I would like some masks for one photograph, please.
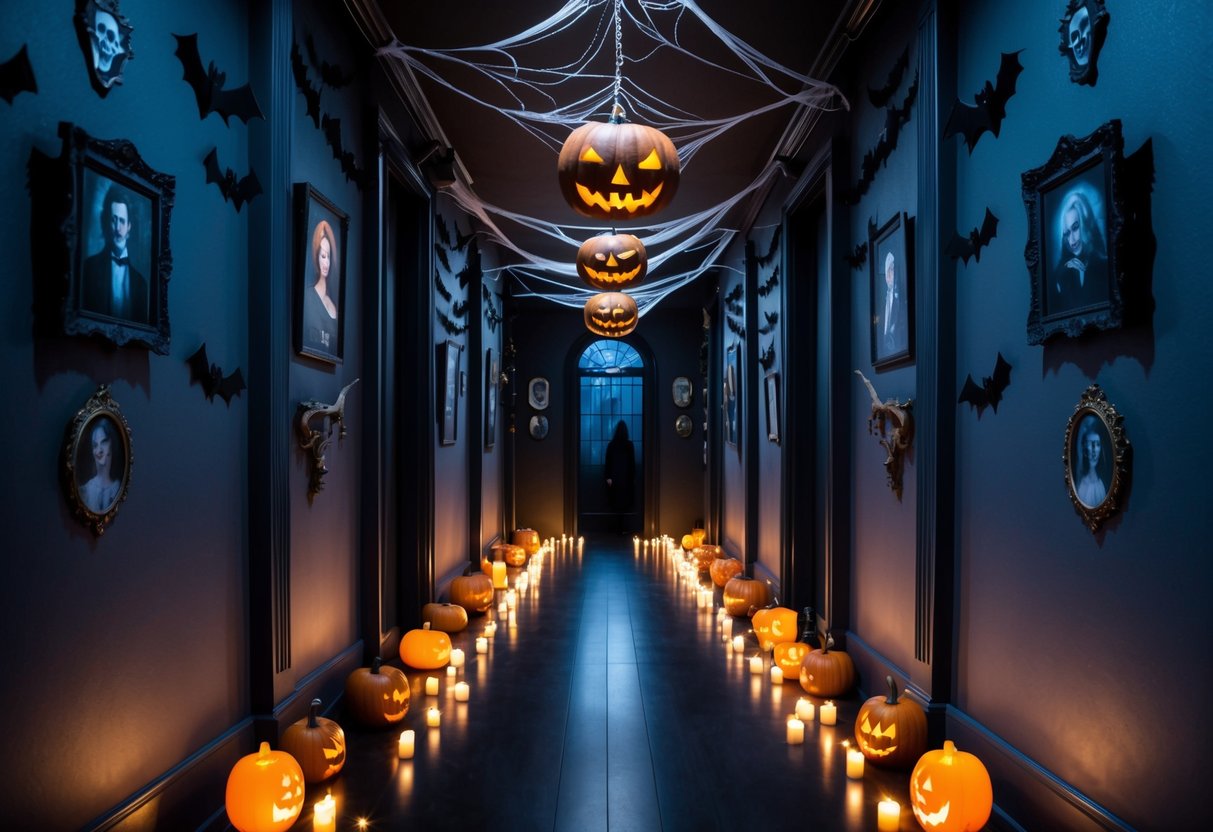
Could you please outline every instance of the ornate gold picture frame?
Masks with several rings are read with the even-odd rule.
[[[68,426],[62,453],[62,478],[67,500],[75,516],[97,536],[101,536],[117,514],[119,506],[127,498],[133,462],[130,428],[117,403],[111,396],[108,385],[101,385],[98,390],[75,415]]]
[[[1131,447],[1123,425],[1123,418],[1109,401],[1100,386],[1092,383],[1084,392],[1067,424],[1063,454],[1064,474],[1067,491],[1076,511],[1093,534],[1122,507],[1130,476]]]

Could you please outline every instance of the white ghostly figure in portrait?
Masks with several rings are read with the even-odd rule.
[[[1092,33],[1090,16],[1088,8],[1084,5],[1075,11],[1069,23],[1068,40],[1075,63],[1080,66],[1086,66],[1090,58]]]
[[[113,64],[117,57],[125,53],[121,43],[121,32],[113,14],[97,8],[90,32],[94,67],[98,73],[109,73],[114,69]]]

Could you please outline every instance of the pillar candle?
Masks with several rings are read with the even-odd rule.
[[[883,799],[878,804],[878,827],[879,832],[895,832],[899,829],[900,807],[899,803],[891,799]]]
[[[455,699],[459,702],[465,702],[469,701],[470,689],[468,683],[464,682],[459,682],[455,684]]]
[[[784,680],[783,670],[777,665],[772,665],[770,672],[770,680],[773,685],[782,685]]]
[[[404,731],[399,735],[398,746],[398,755],[400,759],[410,759],[414,757],[415,749],[415,730],[409,729]]]
[[[485,637],[478,637],[475,642],[475,646],[477,654],[486,654],[488,650],[488,639]]]
[[[846,774],[849,779],[862,779],[864,774],[864,757],[861,751],[857,748],[852,748],[848,746],[846,750]]]
[[[732,642],[734,652],[740,653],[743,651],[745,646],[744,637],[740,635],[734,636]]]
[[[516,608],[517,600],[517,593],[515,589],[508,589],[505,594],[505,600],[507,608],[512,610]]]
[[[426,723],[429,728],[438,728],[440,725],[440,712],[436,706],[430,706],[426,711]]]
[[[448,665],[446,669],[446,673],[449,680],[453,680],[457,675],[458,671],[454,665]]]
[[[427,696],[433,696],[439,694],[439,678],[432,676],[428,676],[425,681],[425,692]]]
[[[503,599],[498,605],[498,613],[499,617],[505,617],[509,611],[509,607],[506,601]]]
[[[497,629],[497,621],[489,621],[484,628],[484,636],[491,639],[495,636]]]
[[[836,718],[837,714],[835,704],[831,701],[827,700],[819,709],[819,718],[822,725],[832,726],[836,724]]]
[[[806,722],[814,720],[815,716],[815,707],[814,703],[802,697],[798,699],[796,706],[796,716]]]
[[[749,665],[750,673],[754,675],[761,675],[764,668],[763,659],[757,655],[750,658]]]
[[[494,590],[503,590],[507,588],[507,578],[506,563],[499,561],[492,562],[492,581]]]
[[[450,666],[456,668],[463,667],[465,662],[465,652],[460,648],[455,648],[451,650],[450,659]]]
[[[516,628],[516,613],[513,609],[508,612],[508,627],[512,629]]]
[[[314,804],[314,815],[313,828],[314,832],[335,832],[336,828],[335,802],[330,792],[326,793],[326,797]]]
[[[732,634],[734,621],[733,621],[732,617],[725,616],[721,621],[722,639],[729,642],[733,637]]]
[[[803,744],[805,727],[803,721],[793,715],[788,718],[786,732],[786,740],[789,745],[798,745]]]
[[[733,640],[731,639],[725,639],[726,651],[726,655],[732,656],[734,652]]]

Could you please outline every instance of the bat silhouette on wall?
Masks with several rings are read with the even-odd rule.
[[[470,231],[466,234],[459,232],[458,226],[456,223],[456,238],[454,244],[453,249],[457,251],[461,251],[467,248],[475,235],[475,231]]]
[[[353,74],[345,74],[340,66],[326,62],[319,57],[312,35],[310,33],[305,35],[304,41],[311,67],[317,71],[323,85],[335,89],[344,87],[351,83],[354,78]]]
[[[945,127],[944,138],[959,134],[963,134],[970,156],[983,132],[990,131],[997,139],[1006,111],[1006,103],[1015,94],[1017,79],[1023,68],[1018,57],[1022,50],[1010,53],[1002,53],[995,84],[986,81],[983,88],[975,97],[975,105],[971,106],[959,100],[955,102]]]
[[[230,399],[247,388],[239,368],[225,377],[219,366],[209,363],[205,341],[197,351],[186,360],[191,372],[191,384],[196,381],[200,383],[208,400],[213,400],[214,395],[219,394],[230,407]]]
[[[745,338],[745,328],[731,315],[726,315],[726,323],[729,329],[740,338]]]
[[[967,376],[958,400],[958,404],[966,402],[977,409],[979,417],[986,407],[990,405],[996,414],[1004,390],[1009,386],[1012,366],[998,353],[993,375],[984,377],[980,386],[975,383],[971,374]]]
[[[341,124],[340,119],[330,117],[326,114],[321,117],[321,127],[334,158],[339,161],[341,169],[346,178],[362,189],[363,170],[358,166],[354,152],[344,150],[341,133]]]
[[[493,293],[489,289],[487,285],[482,284],[482,294],[484,301],[484,305],[485,313],[490,330],[495,332],[496,326],[503,321],[503,318],[497,310],[493,297]]]
[[[217,146],[209,152],[203,162],[206,173],[207,184],[217,183],[225,201],[231,201],[239,214],[243,204],[250,202],[257,195],[262,194],[262,188],[252,168],[248,175],[238,179],[234,170],[230,168],[221,170],[217,157]]]
[[[767,323],[758,329],[758,333],[764,335],[769,334],[773,331],[779,320],[779,313],[777,309],[775,312],[763,312]]]
[[[962,259],[966,265],[971,256],[976,262],[980,262],[980,252],[996,235],[998,219],[987,207],[981,227],[972,229],[967,238],[955,232],[945,248],[945,253],[954,259]]]
[[[14,98],[21,92],[37,93],[37,85],[32,66],[29,61],[27,45],[23,45],[16,55],[0,65],[0,97],[11,105]]]
[[[250,85],[246,84],[230,90],[225,90],[226,74],[218,70],[212,61],[204,70],[197,44],[197,33],[190,35],[174,35],[178,43],[175,53],[183,67],[185,80],[194,91],[202,120],[211,112],[217,112],[227,125],[230,117],[234,116],[246,123],[253,118],[264,118]]]
[[[441,214],[435,214],[435,224],[438,239],[443,248],[450,249],[452,246],[452,241],[449,229],[446,224],[445,220]]]
[[[447,254],[445,249],[436,243],[434,249],[436,255],[443,268],[448,272],[452,271]]]
[[[290,57],[293,77],[300,93],[304,96],[306,104],[306,114],[312,121],[315,127],[319,130],[321,117],[320,106],[321,90],[311,84],[308,75],[308,71],[297,42],[293,42]]]
[[[777,226],[768,247],[767,251],[764,255],[755,257],[756,264],[762,269],[772,263],[777,255],[781,236],[782,226]]]
[[[452,308],[452,312],[455,317],[461,319],[466,316],[468,307],[468,301],[465,299],[453,304]]]
[[[773,365],[775,360],[775,342],[773,338],[772,341],[762,352],[759,357],[759,362],[763,369],[769,371]]]
[[[880,108],[885,106],[900,85],[909,61],[909,50],[908,45],[890,71],[884,84],[880,89],[867,88],[868,97],[874,107]]]
[[[445,284],[441,278],[440,272],[435,269],[434,278],[435,286],[440,296],[444,298],[448,303],[452,301],[453,297],[451,292],[446,288]]]
[[[861,174],[849,197],[849,204],[855,204],[865,194],[873,181],[879,168],[885,165],[897,145],[901,129],[909,120],[918,89],[918,75],[916,74],[908,90],[905,98],[900,106],[890,106],[885,108],[885,123],[876,145],[864,154],[861,164]]]
[[[853,270],[861,269],[867,261],[868,244],[866,241],[856,245],[852,253],[843,255],[844,259]]]
[[[452,335],[459,335],[465,333],[468,329],[467,325],[460,325],[451,320],[446,314],[440,312],[438,317],[440,323],[447,332]]]
[[[470,279],[473,277],[479,279],[482,273],[481,268],[481,255],[478,245],[474,244],[469,245],[467,256],[464,267],[457,274],[461,288],[466,288]]]
[[[778,264],[768,279],[762,284],[757,287],[757,293],[759,297],[766,297],[772,292],[779,283],[779,278],[780,270]]]

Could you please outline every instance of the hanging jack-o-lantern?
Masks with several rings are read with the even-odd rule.
[[[226,785],[225,804],[228,817],[234,827],[241,832],[280,832],[291,827],[300,815],[304,800],[304,782],[303,773],[298,763],[288,752],[271,750],[268,742],[262,742],[258,752],[240,758],[230,772]]]
[[[313,699],[310,704],[308,716],[292,724],[284,731],[280,745],[282,750],[292,755],[300,765],[306,782],[310,784],[323,781],[336,774],[343,768],[346,758],[346,743],[344,731],[336,721],[318,716],[321,699]]]
[[[411,667],[422,670],[441,668],[449,663],[452,646],[449,636],[444,632],[431,629],[414,629],[409,631],[402,637],[399,650],[402,661]]]
[[[647,253],[644,245],[635,235],[624,233],[615,233],[592,237],[581,244],[576,259],[576,269],[579,276],[589,285],[604,291],[621,290],[641,282],[647,271]]]
[[[816,696],[829,697],[842,696],[850,690],[855,680],[855,672],[853,663],[849,655],[839,650],[831,650],[835,643],[827,631],[818,635],[822,648],[813,650],[804,658],[800,672],[800,684],[805,691]]]
[[[449,587],[450,602],[462,607],[470,613],[484,614],[492,605],[494,594],[491,577],[480,573],[470,574],[453,578]]]
[[[953,742],[948,739],[942,749],[929,751],[923,754],[913,769],[910,780],[910,794],[912,810],[920,825],[931,832],[973,832],[982,828],[987,822],[993,806],[992,782],[984,765],[975,755],[957,750]]]
[[[869,698],[860,708],[855,725],[855,735],[860,749],[866,758],[877,765],[893,767],[907,767],[915,762],[927,748],[927,724],[925,712],[916,702],[899,696],[892,675],[886,677],[889,693],[887,697],[880,695]]]
[[[385,727],[403,720],[409,709],[411,692],[407,678],[401,670],[383,664],[381,657],[375,657],[370,668],[359,668],[347,677],[345,691],[348,710],[359,722],[370,727]]]
[[[587,302],[584,309],[584,319],[587,329],[597,335],[608,337],[621,337],[635,331],[639,318],[639,311],[635,300],[623,292],[605,292],[592,296]]]
[[[589,122],[575,129],[564,143],[558,161],[558,176],[562,194],[570,206],[580,214],[597,219],[616,220],[649,216],[664,208],[672,199],[679,184],[680,164],[676,149],[668,137],[657,128],[624,122],[618,114],[608,122]]]
[[[797,635],[798,612],[791,609],[778,606],[756,610],[751,618],[753,628],[762,650],[767,651],[773,649],[774,645],[781,642],[795,642]]]

